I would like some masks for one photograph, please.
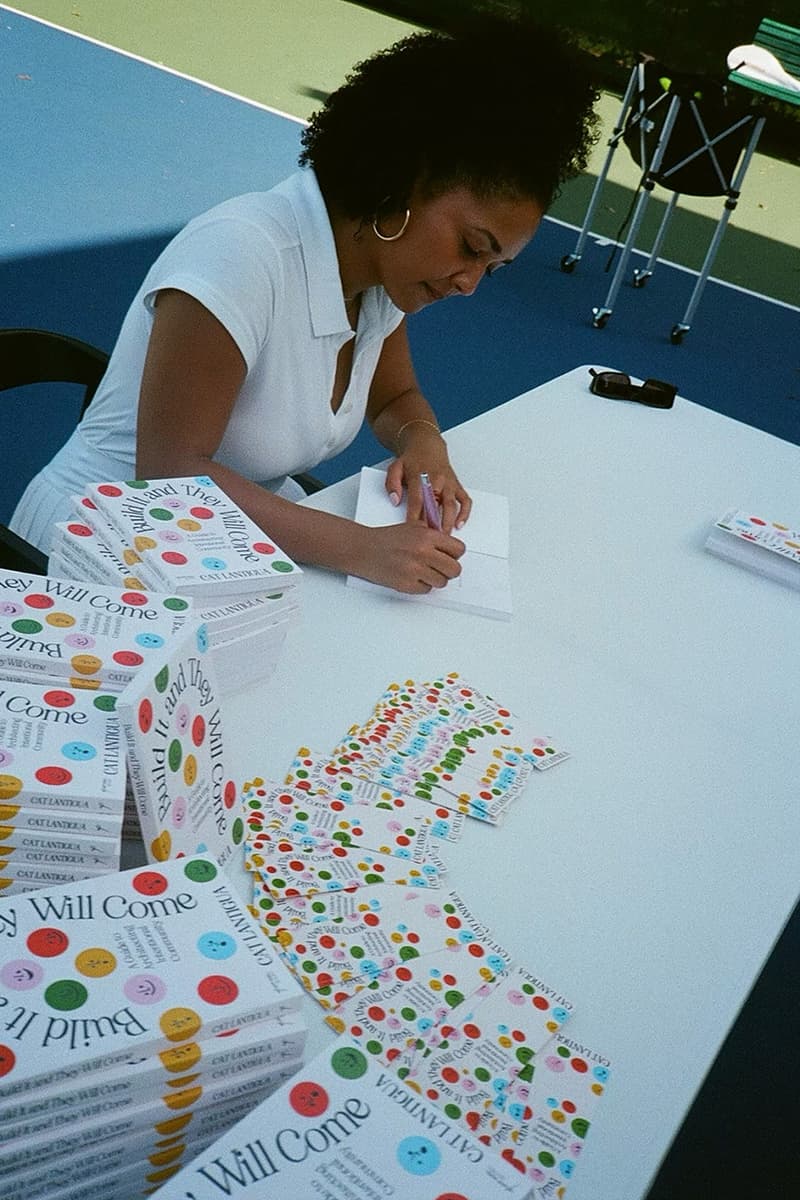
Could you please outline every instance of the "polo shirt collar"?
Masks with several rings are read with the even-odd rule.
[[[315,336],[352,332],[346,313],[333,232],[324,199],[313,170],[305,167],[288,178],[282,188],[292,207],[295,216],[306,275],[307,298],[312,325]]]

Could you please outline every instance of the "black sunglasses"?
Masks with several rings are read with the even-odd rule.
[[[657,379],[647,379],[640,385],[633,384],[627,374],[610,371],[597,371],[590,368],[591,381],[590,391],[595,394],[609,398],[629,400],[654,408],[667,409],[673,406],[677,390],[676,386]]]

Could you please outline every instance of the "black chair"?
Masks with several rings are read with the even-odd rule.
[[[0,329],[0,391],[38,383],[68,383],[78,385],[84,389],[79,412],[82,416],[95,393],[107,366],[108,354],[86,342],[63,334],[37,329]],[[0,523],[0,566],[10,570],[39,574],[47,574],[47,558],[42,552]]]
[[[0,329],[0,391],[36,383],[68,383],[82,386],[84,391],[79,413],[82,417],[95,393],[108,365],[108,354],[85,341],[63,334],[37,329]],[[0,567],[37,574],[47,574],[47,559],[38,549],[11,531],[0,523]],[[324,485],[310,474],[304,473],[293,476],[307,494],[319,491]]]

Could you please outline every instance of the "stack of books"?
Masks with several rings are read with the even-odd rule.
[[[125,806],[125,758],[115,711],[117,697],[134,678],[156,660],[193,611],[191,598],[129,586],[95,584],[0,569],[0,889],[14,893],[118,868],[125,817],[138,829],[131,803]]]
[[[239,904],[212,856],[200,855],[29,894],[0,900],[0,921],[4,950],[0,975],[0,1124],[3,1130],[0,1164],[3,1200],[51,1200],[92,1187],[103,1200],[126,1200],[151,1193],[299,1069],[307,1030],[299,1014],[300,992],[244,907]]]
[[[300,569],[209,477],[198,477],[96,483],[87,488],[86,495],[74,498],[75,518],[56,526],[49,569],[94,581],[135,580],[140,586],[171,591],[193,599],[196,613],[206,625],[220,683],[225,692],[236,691],[270,675],[280,655],[287,632],[298,615]]]
[[[141,835],[148,861],[159,862],[199,851],[209,851],[223,867],[230,883],[243,899],[249,900],[253,893],[244,864],[244,824],[240,788],[231,773],[221,691],[204,625],[193,624],[174,637],[155,660],[118,697],[117,710],[128,755],[129,786],[136,818],[135,835]]]
[[[0,891],[8,895],[53,885],[118,870],[126,784],[125,757],[113,693],[75,688],[70,681],[27,683],[0,678]]]
[[[363,1049],[343,1038],[305,1065],[302,1075],[290,1080],[162,1186],[157,1193],[158,1200],[216,1200],[221,1196],[235,1196],[244,1200],[374,1200],[385,1197],[419,1200],[521,1200],[535,1196],[561,1196],[563,1191],[532,1189],[532,1180],[460,1127],[445,1110],[374,1062]],[[88,1180],[81,1188],[65,1189],[59,1200],[108,1200]],[[139,1180],[132,1175],[131,1200]]]

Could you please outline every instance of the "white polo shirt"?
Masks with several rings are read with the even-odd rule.
[[[307,470],[349,445],[363,423],[369,388],[385,338],[399,325],[403,316],[380,287],[371,289],[362,298],[349,387],[336,414],[330,404],[339,349],[354,334],[348,323],[333,236],[325,205],[313,171],[305,168],[266,193],[251,193],[226,201],[191,221],[167,246],[149,272],[126,317],[105,378],[80,428],[87,447],[131,465],[135,462],[136,415],[140,382],[158,290],[174,287],[193,296],[216,316],[237,343],[248,371],[215,459],[249,478],[275,486],[287,475]]]

